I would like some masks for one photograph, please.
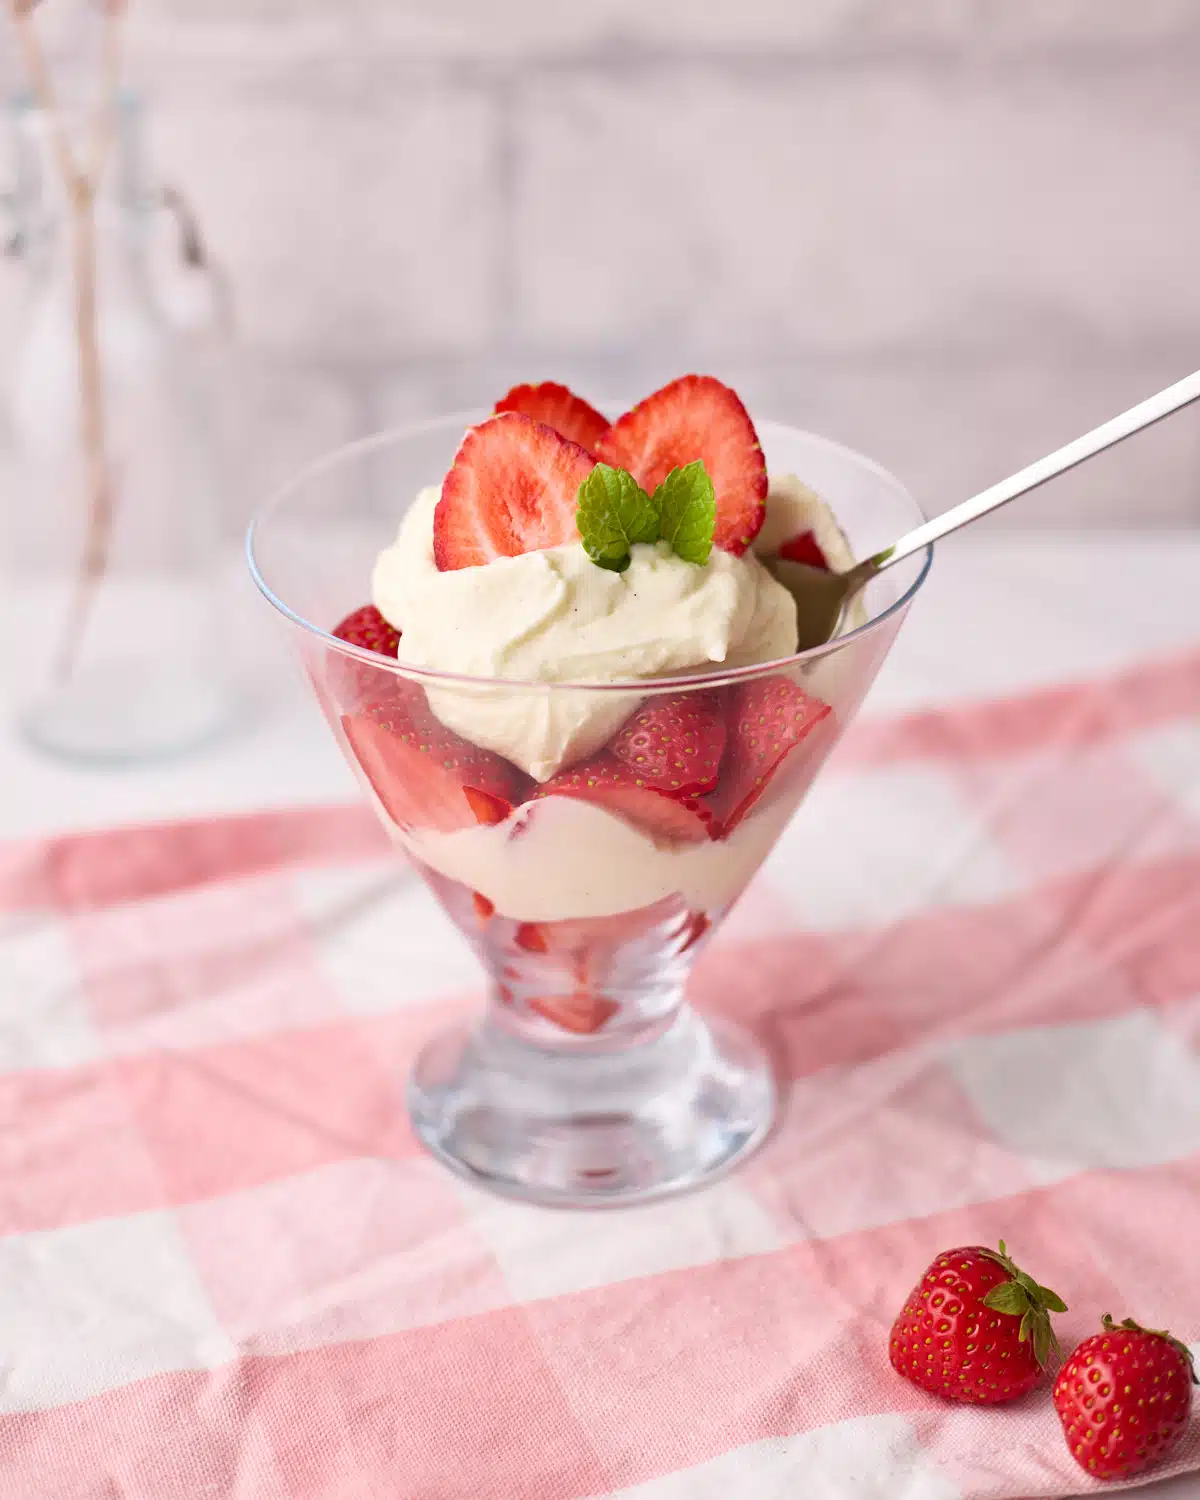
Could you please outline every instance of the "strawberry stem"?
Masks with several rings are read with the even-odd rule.
[[[1058,1341],[1053,1329],[1050,1313],[1067,1311],[1066,1305],[1057,1293],[1035,1281],[1031,1276],[1019,1269],[1009,1255],[1005,1242],[1000,1240],[998,1253],[985,1249],[984,1254],[1007,1272],[1009,1279],[994,1286],[983,1299],[984,1305],[1002,1314],[1021,1318],[1018,1336],[1020,1342],[1030,1341],[1038,1364],[1045,1367],[1051,1351],[1058,1349]]]

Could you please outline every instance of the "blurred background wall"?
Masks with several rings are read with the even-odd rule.
[[[307,456],[366,430],[437,410],[491,401],[517,379],[564,378],[590,397],[638,395],[687,368],[710,370],[734,384],[756,411],[818,429],[877,455],[937,510],[1200,364],[1200,11],[1198,0],[336,0],[130,0],[128,81],[148,95],[155,166],[186,189],[235,284],[243,343],[224,398],[245,461],[230,520]],[[1200,427],[1170,423],[1000,517],[999,524],[1174,525],[1200,522]],[[3,83],[19,81],[11,37],[4,37]],[[0,303],[14,278],[0,265]]]

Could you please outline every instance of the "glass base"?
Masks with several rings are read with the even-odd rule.
[[[161,666],[135,661],[82,668],[68,683],[32,701],[21,716],[20,727],[27,741],[39,750],[69,761],[116,765],[180,754],[209,741],[230,724],[233,712],[232,696],[224,685],[165,662]]]
[[[618,1051],[549,1050],[534,1047],[490,1021],[438,1037],[421,1053],[408,1083],[408,1103],[416,1133],[431,1153],[462,1177],[506,1197],[550,1206],[586,1208],[644,1202],[698,1187],[732,1168],[761,1142],[774,1120],[775,1090],[769,1062],[755,1040],[725,1020],[703,1020],[686,1007],[657,1039]]]

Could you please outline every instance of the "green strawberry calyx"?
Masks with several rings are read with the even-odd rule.
[[[1009,1279],[994,1286],[982,1299],[985,1306],[1000,1313],[1021,1318],[1018,1336],[1020,1342],[1030,1341],[1037,1364],[1044,1369],[1052,1352],[1058,1350],[1058,1341],[1053,1329],[1050,1314],[1067,1311],[1067,1306],[1056,1292],[1038,1283],[1026,1273],[1020,1270],[1008,1254],[1005,1242],[1000,1240],[998,1253],[985,1249],[984,1254],[1007,1272]]]
[[[1166,1330],[1147,1328],[1128,1317],[1118,1323],[1113,1320],[1110,1314],[1105,1313],[1101,1321],[1105,1332],[1111,1333],[1121,1330],[1135,1331],[1152,1335],[1163,1339],[1185,1359],[1192,1383],[1200,1386],[1200,1379],[1197,1375],[1194,1358],[1190,1348]]]

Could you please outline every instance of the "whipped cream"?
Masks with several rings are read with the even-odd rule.
[[[836,572],[848,571],[855,563],[853,550],[828,504],[813,490],[793,474],[770,479],[764,522],[752,545],[756,554],[763,559],[774,577],[795,595],[803,594],[811,571],[809,565],[779,558],[777,554],[785,543],[810,531],[831,569]],[[866,624],[867,614],[863,594],[859,593],[850,604],[841,633]],[[816,671],[837,670],[835,653]]]
[[[504,823],[464,829],[449,833],[397,828],[383,811],[384,822],[401,847],[431,868],[488,898],[500,916],[516,921],[540,922],[610,916],[648,906],[677,894],[694,910],[720,912],[740,894],[779,836],[794,807],[786,797],[753,812],[726,840],[665,847],[606,809],[578,799],[554,796],[518,808]]]
[[[410,665],[486,679],[520,679],[534,683],[648,680],[686,670],[738,667],[791,655],[796,645],[796,610],[793,598],[750,551],[740,558],[716,548],[701,567],[677,557],[666,544],[633,546],[630,565],[622,574],[596,566],[579,541],[458,570],[438,571],[433,553],[433,523],[439,488],[422,490],[402,523],[396,542],[379,555],[372,579],[373,603],[402,633],[397,659]],[[445,725],[476,744],[500,753],[540,782],[603,747],[641,700],[631,694],[507,687],[501,682],[427,687],[430,708]]]
[[[770,478],[764,521],[752,544],[754,552],[761,557],[774,557],[786,542],[808,531],[812,532],[831,569],[837,572],[845,571],[854,565],[853,552],[831,509],[819,495],[796,476],[791,474]]]

